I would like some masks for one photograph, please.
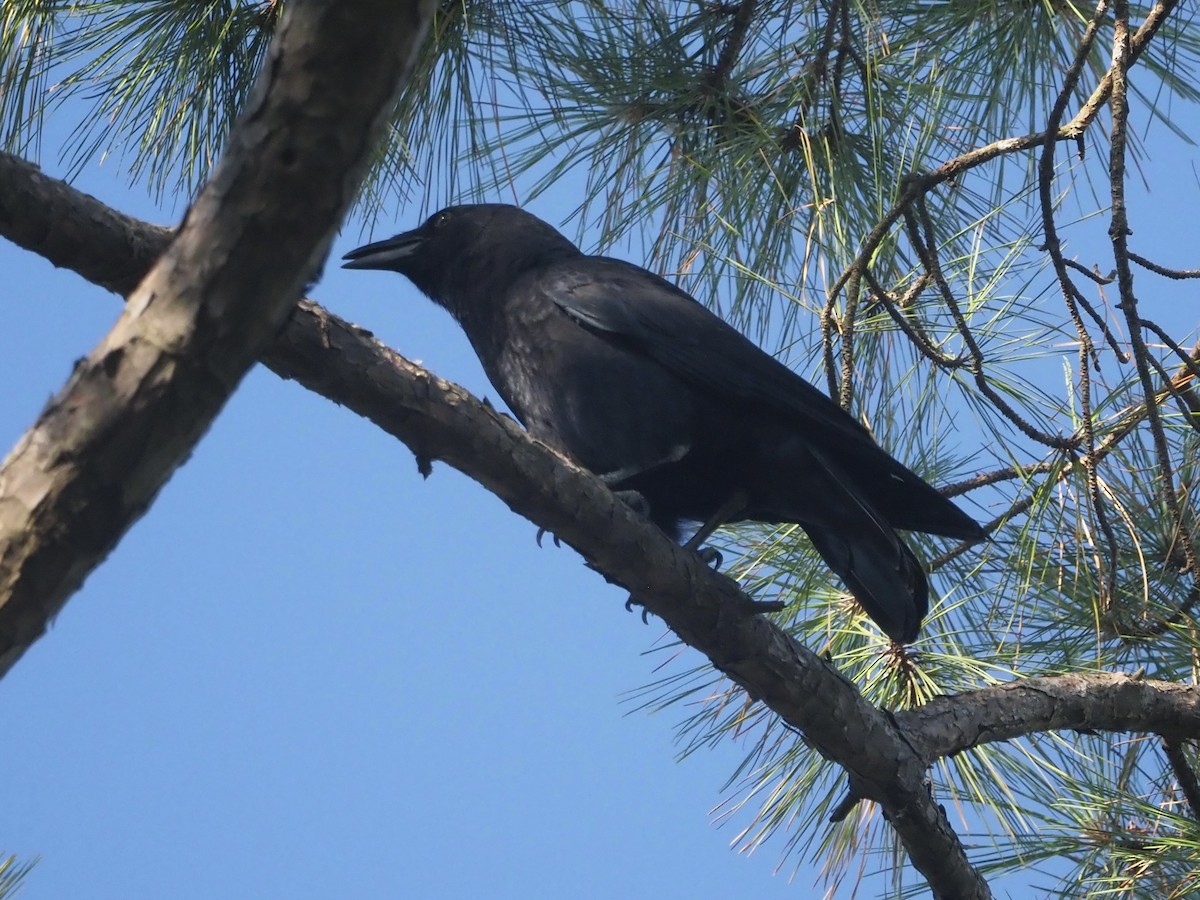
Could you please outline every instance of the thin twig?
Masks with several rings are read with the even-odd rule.
[[[817,99],[819,84],[826,80],[830,72],[830,59],[833,49],[838,18],[839,0],[834,0],[826,18],[820,47],[815,58],[806,64],[806,70],[801,87],[797,93],[800,98],[798,110],[792,118],[792,125],[780,139],[780,146],[786,152],[792,152],[806,144],[802,138],[811,110]],[[834,96],[836,100],[836,92],[840,85],[834,84]]]
[[[1076,270],[1097,284],[1103,286],[1110,284],[1114,281],[1115,274],[1104,276],[1074,260],[1063,258],[1063,264]]]
[[[1062,464],[1061,457],[1057,454],[1051,459],[1041,461],[1032,465],[1019,467],[1013,466],[982,473],[939,489],[943,495],[952,498],[982,487],[1017,479],[1028,480],[1034,476],[1051,471]]]
[[[1129,250],[1128,255],[1132,261],[1157,274],[1176,280],[1195,279],[1200,278],[1200,269],[1172,269],[1159,265]]]
[[[1162,0],[1152,7],[1141,25],[1131,39],[1127,41],[1127,67],[1135,63],[1171,12],[1178,6],[1178,0]],[[1114,70],[1110,68],[1078,113],[1062,130],[1071,135],[1081,134],[1096,118],[1113,91],[1114,80]]]
[[[874,296],[893,321],[908,338],[920,353],[940,368],[951,370],[967,367],[970,363],[969,358],[963,356],[953,357],[940,351],[915,319],[910,321],[903,311],[914,306],[917,298],[931,280],[928,273],[922,273],[899,301],[895,301],[875,277],[873,271],[868,267],[864,272],[864,276]]]
[[[1054,144],[1043,147],[1038,166],[1038,186],[1044,236],[1044,249],[1049,253],[1066,307],[1079,339],[1079,397],[1085,483],[1090,506],[1106,542],[1111,563],[1102,574],[1104,588],[1101,598],[1101,608],[1110,611],[1116,591],[1117,538],[1105,506],[1099,480],[1099,459],[1093,413],[1091,365],[1099,369],[1099,360],[1092,338],[1080,312],[1081,306],[1100,328],[1119,359],[1124,360],[1124,354],[1108,326],[1076,286],[1067,269],[1073,268],[1092,278],[1092,273],[1063,254],[1054,214],[1055,208],[1052,191],[1055,162]],[[1048,128],[1057,129],[1083,70],[1108,7],[1108,0],[1100,0],[1086,29],[1049,117]]]
[[[1135,365],[1147,405],[1148,421],[1155,449],[1161,481],[1160,495],[1179,534],[1186,570],[1194,578],[1200,578],[1200,571],[1195,552],[1195,541],[1190,522],[1184,515],[1175,487],[1175,476],[1166,435],[1158,407],[1149,361],[1149,351],[1143,339],[1127,244],[1130,229],[1125,199],[1125,155],[1128,113],[1126,72],[1131,60],[1127,0],[1114,0],[1115,23],[1111,97],[1112,118],[1110,164],[1112,211],[1109,231],[1113,246],[1121,301],[1118,306],[1126,316]]]
[[[742,49],[754,15],[757,9],[757,0],[743,0],[737,5],[733,15],[733,23],[718,56],[717,62],[707,76],[706,86],[713,97],[721,97],[726,93],[732,73]]]
[[[1029,438],[1050,447],[1065,450],[1076,449],[1079,438],[1051,434],[1038,429],[1017,412],[989,383],[985,370],[985,357],[967,322],[943,272],[935,250],[936,244],[933,222],[921,198],[914,203],[914,212],[905,216],[908,236],[922,262],[938,289],[970,353],[976,385],[998,410]]]
[[[861,278],[857,274],[850,279],[847,285],[845,305],[839,324],[838,332],[841,340],[841,358],[840,387],[838,401],[842,408],[849,411],[853,403],[854,389],[854,345],[856,318],[860,290]]]

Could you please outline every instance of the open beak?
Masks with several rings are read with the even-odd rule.
[[[353,269],[396,270],[403,261],[417,252],[424,239],[417,231],[409,231],[384,240],[366,245],[353,250],[343,256],[343,269]]]

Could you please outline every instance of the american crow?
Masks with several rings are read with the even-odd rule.
[[[865,428],[825,395],[764,352],[682,290],[643,268],[611,258],[586,255],[550,225],[512,205],[455,205],[433,215],[419,228],[349,252],[344,268],[398,271],[454,316],[465,331],[491,382],[529,432],[600,476],[613,490],[635,492],[644,498],[651,520],[677,540],[684,520],[715,526],[740,521],[800,524],[821,556],[885,633],[898,642],[915,641],[928,606],[927,580],[919,562],[893,528],[974,540],[984,537],[979,525],[879,446]]]

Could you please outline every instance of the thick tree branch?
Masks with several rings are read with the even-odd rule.
[[[271,342],[327,253],[335,229],[353,199],[402,78],[410,67],[432,11],[428,0],[403,3],[369,0],[331,4],[312,1],[289,4],[246,111],[230,136],[228,149],[168,248],[132,294],[112,332],[85,358],[0,467],[0,675],[17,661],[91,571],[149,506],[160,488],[188,454],[262,350]],[[63,218],[43,227],[46,241],[78,238],[91,221]],[[76,245],[96,269],[99,252],[85,238]],[[15,219],[5,193],[6,222]],[[157,237],[150,232],[139,240],[149,246]]]
[[[687,642],[707,655],[719,669],[801,731],[816,749],[848,770],[853,795],[880,803],[936,896],[962,898],[991,896],[924,782],[924,766],[885,714],[872,706],[834,668],[761,616],[731,580],[711,570],[635,515],[596,479],[536,442],[506,417],[391,351],[368,334],[305,301],[261,360],[273,371],[361,414],[406,443],[420,457],[443,460],[483,484],[521,514],[567,541],[609,577],[625,586]],[[71,218],[77,206],[100,231],[109,223],[112,234],[92,236],[117,254],[124,244],[127,268],[103,267],[104,286],[112,289],[135,283],[146,260],[137,249],[167,240],[165,232],[120,216],[107,220],[96,201],[0,153],[0,197],[25,197],[31,205],[21,210],[0,201],[0,233],[81,273],[93,254],[83,252],[78,269],[68,245],[36,237],[53,234],[52,220]]]
[[[921,707],[897,713],[894,719],[918,754],[929,763],[985,743],[1009,740],[1039,732],[1058,730],[1091,730],[1154,733],[1173,740],[1200,739],[1200,688],[1112,673],[1078,674],[1030,678],[960,694],[932,699]]]

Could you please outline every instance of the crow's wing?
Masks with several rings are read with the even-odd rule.
[[[750,403],[793,421],[802,435],[845,471],[895,527],[970,539],[983,537],[979,525],[879,446],[865,428],[828,397],[768,354],[680,289],[640,267],[607,257],[586,257],[565,261],[542,272],[536,282],[547,298],[583,326],[651,358],[710,395],[736,403]]]
[[[696,385],[703,386],[708,392],[771,407],[798,417],[841,440],[878,448],[868,431],[828,397],[766,353],[686,293],[652,273],[628,263],[604,257],[587,257],[554,267],[539,283],[551,301],[590,330],[611,334]]]

